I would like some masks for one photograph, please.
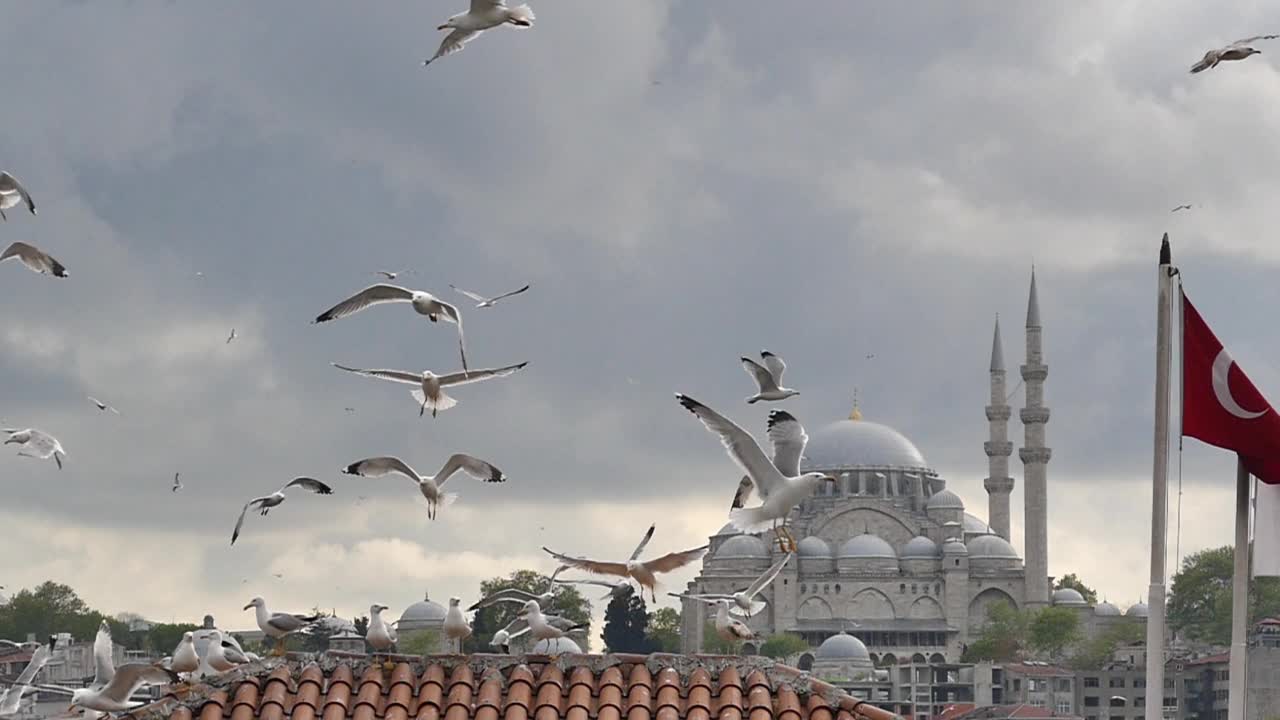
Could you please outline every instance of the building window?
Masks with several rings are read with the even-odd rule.
[[[1032,698],[1029,704],[1034,707],[1041,708],[1046,707],[1046,701],[1042,698]]]
[[[841,586],[837,583],[834,587],[835,587],[835,591],[838,595],[839,594],[841,590]]]
[[[913,583],[911,586],[911,590],[912,594],[918,594],[918,588],[917,584]]]
[[[1086,696],[1084,699],[1084,707],[1099,707],[1099,697],[1095,696]]]
[[[1139,696],[1134,699],[1134,707],[1145,707],[1145,696]]]
[[[1125,679],[1122,677],[1112,677],[1109,682],[1109,688],[1125,688]]]
[[[1021,691],[1021,679],[1015,678],[1013,681],[1013,689],[1016,693]]]
[[[1171,679],[1164,679],[1164,689],[1174,689],[1175,685],[1175,681]]]
[[[1056,712],[1063,715],[1070,715],[1072,710],[1070,701],[1063,700],[1059,700],[1056,705]]]
[[[1056,690],[1059,692],[1071,692],[1071,679],[1060,678],[1056,680]]]
[[[1145,688],[1146,686],[1145,678],[1135,678],[1133,682],[1133,688]]]
[[[1084,677],[1084,688],[1096,688],[1100,687],[1099,677]]]
[[[802,583],[800,587],[800,592],[804,594],[807,590],[807,588],[806,584]]]
[[[900,584],[900,593],[905,594],[906,590],[906,585],[907,584],[904,583]]]

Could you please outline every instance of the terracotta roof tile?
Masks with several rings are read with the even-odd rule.
[[[192,714],[190,709],[184,706],[179,706],[170,714],[169,718],[172,720],[192,720]]]
[[[199,716],[200,720],[222,720],[224,707],[228,699],[227,692],[219,690],[209,695],[207,699],[201,704]]]

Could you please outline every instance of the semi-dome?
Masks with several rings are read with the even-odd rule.
[[[1146,618],[1149,613],[1147,604],[1141,601],[1127,608],[1125,615],[1129,617]]]
[[[952,539],[944,543],[942,550],[945,555],[968,555],[968,550],[964,543],[956,539]]]
[[[975,516],[968,513],[964,513],[962,518],[963,522],[962,526],[965,533],[974,534],[987,534],[992,532],[991,528],[986,522]]]
[[[939,548],[930,538],[923,536],[916,536],[907,542],[902,548],[901,555],[904,558],[922,558],[933,559],[938,557],[939,553]]]
[[[555,656],[563,654],[581,654],[582,650],[578,644],[567,637],[554,638],[556,639],[538,641],[530,650],[530,654]]]
[[[1072,606],[1087,606],[1087,602],[1080,592],[1072,588],[1062,588],[1052,592],[1052,602],[1055,605]]]
[[[928,510],[955,509],[964,510],[964,505],[960,497],[949,489],[943,488],[929,497],[926,506]]]
[[[763,540],[758,537],[750,535],[737,535],[730,538],[722,543],[714,555],[714,559],[747,558],[768,558],[770,554],[769,548]]]
[[[893,466],[928,470],[928,466],[923,456],[914,444],[902,434],[886,425],[862,420],[841,420],[821,428],[813,433],[805,449],[805,459],[801,467],[805,470],[830,470],[871,466],[876,467]]]
[[[967,549],[971,558],[984,558],[1015,559],[1019,557],[1012,545],[998,535],[988,534],[973,538],[967,544]]]
[[[834,556],[834,552],[828,543],[820,537],[814,536],[809,536],[801,540],[798,544],[797,549],[799,557],[804,558],[830,558]]]
[[[839,556],[843,558],[874,558],[897,559],[897,555],[891,545],[883,539],[873,534],[865,533],[851,538],[842,545]]]
[[[1095,606],[1094,610],[1094,614],[1098,616],[1120,616],[1121,613],[1118,607],[1106,601],[1103,601]]]
[[[842,632],[826,639],[815,652],[815,660],[861,660],[870,663],[870,655],[865,645],[857,638]]]
[[[443,623],[448,610],[441,605],[430,600],[428,596],[424,596],[424,600],[412,604],[403,611],[399,621],[402,626],[407,623],[417,623],[422,624]]]

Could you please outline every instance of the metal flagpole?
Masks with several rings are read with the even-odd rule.
[[[1172,301],[1173,272],[1168,234],[1164,233],[1161,246],[1158,279],[1155,406],[1152,509],[1151,572],[1148,599],[1146,684],[1148,700],[1144,710],[1144,720],[1162,720],[1164,689],[1164,651],[1165,585],[1167,542],[1167,486],[1170,404],[1171,328],[1170,316]],[[1232,716],[1229,720],[1244,720]]]
[[[1246,660],[1247,646],[1246,635],[1248,614],[1249,554],[1250,482],[1250,475],[1244,464],[1243,458],[1237,455],[1235,538],[1232,607],[1232,624],[1229,673],[1228,720],[1245,720],[1246,702]]]

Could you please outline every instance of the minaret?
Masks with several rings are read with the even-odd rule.
[[[1008,438],[1008,421],[1011,415],[1006,393],[1006,376],[998,315],[993,338],[990,368],[990,403],[985,409],[989,425],[989,439],[983,446],[988,459],[989,473],[984,482],[989,498],[988,520],[993,531],[1006,540],[1010,540],[1010,496],[1015,483],[1009,476],[1008,465],[1013,445]]]
[[[1043,385],[1048,373],[1048,367],[1043,363],[1042,346],[1042,332],[1034,269],[1032,271],[1026,323],[1026,361],[1020,368],[1025,387],[1025,405],[1019,414],[1025,430],[1024,445],[1018,452],[1024,465],[1025,539],[1026,604],[1033,607],[1049,604],[1049,587],[1047,571],[1047,467],[1052,452],[1045,444],[1045,424],[1049,421],[1050,411],[1044,404]]]

